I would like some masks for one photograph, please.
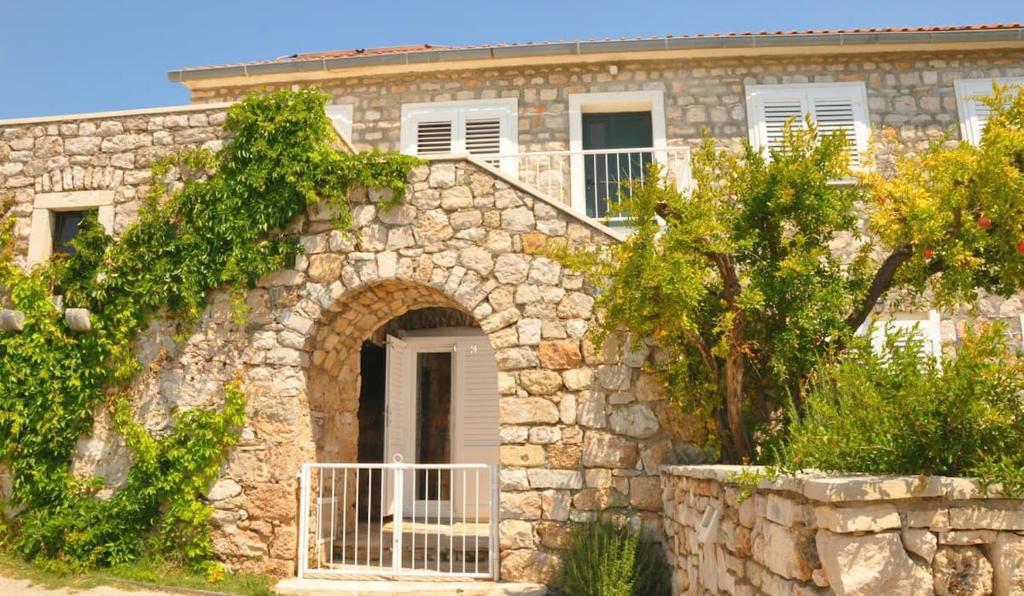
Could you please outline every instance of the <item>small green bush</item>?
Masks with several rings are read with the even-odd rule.
[[[596,521],[577,525],[573,530],[571,543],[563,561],[563,569],[558,588],[568,596],[658,596],[671,594],[671,576],[659,544],[646,538],[628,525],[620,525],[607,521]]]
[[[824,471],[962,476],[977,476],[984,484],[1001,483],[1008,496],[1024,495],[1024,360],[1011,349],[1004,326],[995,324],[968,330],[960,347],[938,359],[920,360],[921,343],[906,336],[891,337],[882,351],[875,352],[866,339],[857,339],[840,357],[822,366],[810,380],[803,416],[795,416],[775,460],[782,471],[810,468]]]

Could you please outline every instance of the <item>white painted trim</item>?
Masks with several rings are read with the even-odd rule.
[[[52,255],[54,215],[55,212],[97,209],[98,220],[108,234],[113,234],[114,222],[114,209],[113,205],[114,191],[105,190],[44,193],[35,194],[27,258],[29,266],[45,263]]]
[[[582,114],[650,110],[652,123],[652,144],[654,148],[667,148],[667,138],[664,102],[664,92],[660,90],[584,93],[569,94],[569,139],[571,183],[570,190],[570,202],[573,209],[582,214],[586,214],[584,169],[583,156],[578,152],[583,151]],[[662,161],[664,156],[656,152],[655,161]]]
[[[1002,85],[1015,84],[1024,85],[1024,77],[994,77],[978,79],[958,79],[954,81],[954,86],[957,104],[961,136],[963,140],[975,145],[980,143],[983,124],[978,120],[977,109],[979,103],[976,97],[991,95],[993,81]]]
[[[1019,328],[1021,336],[1021,349],[1024,350],[1024,313],[1018,314],[1019,320]]]
[[[7,126],[85,120],[123,117],[145,115],[155,115],[206,111],[211,110],[224,110],[235,102],[216,102],[218,103],[193,104],[146,108],[73,114],[4,119],[0,119],[0,126]]]
[[[354,106],[351,104],[327,104],[325,107],[326,114],[330,118],[335,129],[351,146],[352,139]]]
[[[930,308],[926,313],[918,312],[886,312],[872,317],[863,323],[857,331],[857,335],[864,335],[873,324],[871,342],[876,351],[883,347],[887,333],[887,329],[890,325],[899,329],[908,329],[915,327],[926,344],[925,349],[929,351],[929,355],[937,358],[941,357],[943,340],[941,332],[941,316],[939,312]]]
[[[518,98],[500,98],[495,99],[466,100],[410,103],[402,105],[400,140],[401,152],[411,155],[416,155],[417,123],[423,120],[450,120],[452,124],[452,155],[468,153],[465,144],[465,124],[467,117],[479,113],[487,113],[500,118],[501,126],[500,154],[515,154],[518,150]],[[502,159],[501,170],[514,177],[517,172],[518,162],[514,159]]]
[[[856,147],[859,155],[867,153],[871,130],[866,85],[863,81],[846,82],[745,85],[745,91],[749,141],[756,150],[760,150],[767,144],[765,124],[763,116],[763,102],[774,97],[800,97],[805,116],[811,109],[813,97],[830,93],[849,96],[852,101],[854,110]]]

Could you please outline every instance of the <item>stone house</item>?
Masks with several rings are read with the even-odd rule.
[[[622,180],[642,175],[646,163],[659,162],[679,185],[688,184],[688,154],[705,130],[726,145],[772,146],[787,118],[808,113],[826,130],[846,130],[856,160],[867,150],[872,134],[886,128],[911,152],[945,136],[977,142],[986,113],[975,97],[997,80],[1024,82],[1024,25],[743,34],[450,48],[429,45],[302,54],[246,64],[174,70],[168,78],[191,89],[191,106],[0,121],[0,193],[14,195],[21,259],[29,267],[63,248],[85,210],[98,209],[101,221],[115,236],[134,220],[154,160],[190,146],[220,147],[226,105],[253,91],[311,85],[330,93],[329,113],[342,137],[356,150],[398,150],[423,156],[402,207],[384,212],[373,191],[352,197],[355,233],[351,239],[332,229],[329,211],[312,210],[296,224],[305,251],[293,268],[268,276],[248,293],[249,321],[234,323],[226,294],[215,293],[201,321],[183,340],[173,321],[155,321],[138,342],[145,371],[134,384],[138,416],[157,433],[177,408],[218,406],[223,383],[241,373],[248,398],[248,425],[211,491],[218,552],[233,568],[282,575],[443,575],[544,581],[552,577],[571,524],[607,510],[661,532],[660,465],[700,460],[700,426],[674,410],[644,366],[653,347],[614,336],[599,350],[587,339],[595,324],[593,287],[537,252],[547,239],[558,238],[580,247],[617,241],[625,230],[599,220]],[[75,467],[118,484],[127,469],[126,453],[100,411],[94,435],[82,438]],[[886,314],[898,325],[916,325],[933,347],[956,339],[961,312]],[[1024,305],[1019,298],[982,301],[984,315],[1006,319],[1020,342]]]

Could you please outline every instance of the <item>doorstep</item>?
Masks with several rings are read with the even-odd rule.
[[[360,580],[306,579],[290,578],[282,580],[274,587],[274,591],[279,594],[293,596],[307,596],[323,594],[342,594],[356,596],[367,594],[415,594],[419,596],[544,596],[549,592],[543,584],[525,583],[513,583],[486,581],[428,581]]]

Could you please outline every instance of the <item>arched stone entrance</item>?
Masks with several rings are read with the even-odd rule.
[[[570,524],[608,512],[659,529],[658,465],[677,460],[690,449],[685,432],[671,434],[663,428],[672,410],[653,378],[641,370],[654,348],[614,336],[599,350],[588,340],[595,324],[594,288],[541,253],[546,241],[566,242],[574,250],[616,241],[610,230],[583,220],[510,181],[482,164],[447,158],[414,169],[408,194],[399,207],[385,211],[376,195],[353,197],[354,232],[349,236],[333,229],[327,210],[314,209],[297,225],[305,252],[292,267],[267,277],[249,294],[250,320],[242,359],[250,420],[243,445],[233,453],[221,480],[230,496],[214,503],[225,522],[219,530],[232,538],[222,552],[235,567],[293,574],[296,551],[297,472],[304,462],[358,458],[360,348],[364,340],[396,317],[422,308],[448,308],[477,322],[494,352],[499,410],[501,578],[548,581],[557,569],[560,549],[566,546]],[[317,441],[317,423],[330,435],[346,439],[330,445]]]

